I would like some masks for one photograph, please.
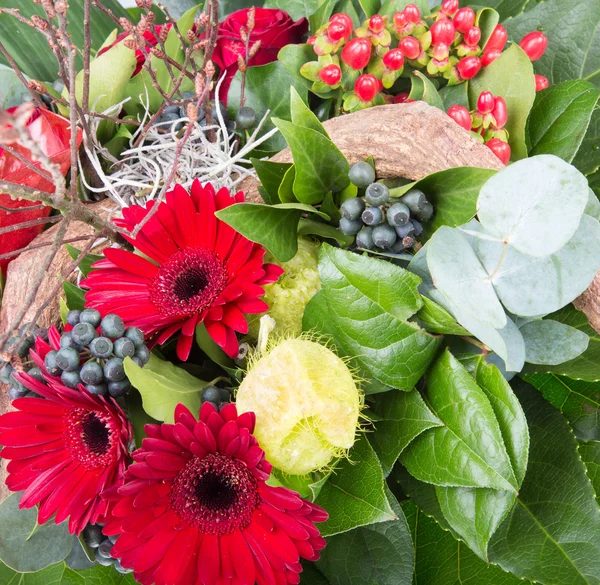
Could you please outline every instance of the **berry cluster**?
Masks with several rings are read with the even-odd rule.
[[[230,403],[231,399],[231,395],[230,390],[226,388],[221,388],[213,385],[209,385],[204,387],[201,393],[201,403],[210,402],[219,412],[225,405]]]
[[[505,126],[508,120],[508,112],[505,100],[499,96],[494,96],[490,91],[484,91],[479,96],[476,109],[469,111],[464,106],[454,105],[449,108],[447,114],[458,124],[466,130],[473,132],[505,165],[510,161],[511,151],[508,141],[509,136]]]
[[[429,76],[444,78],[448,85],[456,85],[472,78],[499,57],[507,43],[507,31],[502,25],[497,25],[485,45],[481,41],[481,29],[477,26],[478,16],[471,7],[459,8],[459,0],[444,0],[439,10],[424,19],[416,4],[410,4],[394,14],[392,19],[376,14],[367,19],[362,26],[355,29],[351,18],[345,13],[334,14],[308,41],[313,47],[318,59],[304,64],[299,72],[313,83],[312,92],[325,96],[336,90],[343,91],[343,110],[349,112],[386,103],[407,101],[406,94],[396,92],[396,82],[407,64],[413,69],[425,71]],[[547,39],[541,32],[531,32],[522,39],[521,46],[531,60],[539,59],[547,46]],[[544,83],[545,78],[536,75],[536,86],[541,89]],[[433,20],[430,25],[425,19]]]
[[[433,214],[433,207],[421,190],[414,188],[410,190],[396,201],[392,201],[388,187],[382,183],[375,182],[375,171],[368,162],[359,162],[352,166],[349,175],[351,182],[360,189],[365,189],[364,197],[356,197],[345,200],[341,206],[342,217],[339,224],[340,231],[349,236],[356,236],[355,243],[357,248],[367,250],[383,250],[393,253],[398,253],[414,247],[417,242],[416,238],[423,232],[421,221],[429,221]]]
[[[150,352],[144,343],[144,336],[141,330],[135,327],[125,328],[122,318],[111,313],[102,318],[96,309],[86,309],[82,311],[71,310],[67,315],[67,327],[62,335],[56,330],[54,336],[59,340],[50,338],[50,345],[42,358],[43,367],[48,375],[60,378],[64,385],[71,388],[76,388],[82,383],[88,391],[93,394],[118,398],[124,396],[129,392],[131,385],[125,374],[123,360],[128,356],[139,366],[145,365],[150,357]]]
[[[164,133],[170,132],[174,122],[177,122],[174,129],[176,133],[183,128],[185,124],[184,120],[187,116],[185,105],[170,105],[165,108],[161,114],[153,123],[157,128],[159,132]],[[234,122],[229,120],[227,108],[223,103],[219,101],[218,107],[230,133],[236,128]],[[199,106],[198,111],[197,121],[202,128],[207,126],[206,111],[204,106]],[[210,109],[212,118],[214,124],[218,124],[218,115],[217,106],[213,100],[208,104]],[[196,100],[196,95],[192,92],[183,92],[182,97],[186,104],[191,100]]]
[[[103,525],[99,524],[88,524],[82,533],[83,539],[87,546],[95,550],[95,561],[102,566],[113,566],[120,574],[127,574],[134,571],[129,569],[123,567],[118,559],[112,558],[111,553],[113,547],[117,540],[116,536],[106,537],[102,531]]]

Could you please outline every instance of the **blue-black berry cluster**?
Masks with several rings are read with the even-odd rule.
[[[226,388],[221,388],[213,385],[209,385],[204,387],[201,393],[201,403],[210,402],[218,411],[231,401],[231,394],[230,390]]]
[[[141,330],[135,327],[125,328],[123,321],[118,315],[109,314],[102,318],[100,312],[94,309],[86,309],[82,311],[72,310],[67,315],[67,323],[73,327],[70,331],[63,333],[60,339],[60,349],[49,351],[44,360],[44,365],[49,374],[61,377],[62,383],[71,388],[76,388],[80,384],[84,384],[87,390],[93,394],[117,398],[127,395],[131,386],[124,369],[123,360],[128,356],[139,366],[145,365],[150,357],[150,352],[144,343],[144,336]]]
[[[43,382],[42,371],[29,360],[29,352],[34,346],[36,336],[48,341],[48,330],[31,323],[27,323],[20,328],[18,333],[9,338],[5,350],[5,354],[9,356],[15,356],[18,360],[22,370],[38,380]],[[24,387],[14,376],[16,371],[10,360],[0,360],[0,382],[9,386],[8,395],[12,399],[27,397],[39,397],[38,395]]]
[[[167,122],[174,122],[187,117],[186,106],[171,105],[166,107],[158,118],[153,123],[158,126],[159,132],[171,132],[171,125]],[[229,132],[233,132],[235,126],[234,122],[228,119],[227,107],[221,102],[216,103],[212,101],[208,103],[208,107],[211,111],[213,123],[218,124],[218,115],[217,108],[219,109]],[[205,106],[199,106],[197,121],[202,128],[207,126],[206,111]],[[185,92],[181,95],[184,100],[196,99],[196,95],[192,92]],[[185,123],[181,121],[175,126],[175,131],[178,131],[184,127]]]
[[[357,248],[367,250],[381,250],[397,253],[413,248],[417,242],[416,238],[423,232],[422,222],[428,221],[433,215],[433,207],[421,190],[413,188],[400,198],[392,200],[387,185],[375,182],[376,176],[373,168],[368,162],[359,162],[352,166],[349,175],[350,181],[361,189],[365,189],[365,197],[357,197],[345,200],[341,207],[342,218],[339,223],[339,228],[345,236],[355,236],[355,244]]]
[[[83,538],[87,546],[95,550],[95,561],[102,566],[113,566],[119,573],[124,574],[131,573],[132,569],[123,568],[119,560],[111,557],[112,548],[118,537],[114,536],[106,537],[102,532],[103,525],[99,524],[88,524],[82,533]]]

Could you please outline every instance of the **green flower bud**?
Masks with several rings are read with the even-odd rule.
[[[269,306],[268,315],[273,318],[276,324],[273,332],[276,337],[289,336],[298,336],[302,330],[302,320],[305,308],[309,301],[320,288],[320,282],[318,270],[318,262],[319,244],[305,238],[298,238],[298,252],[290,261],[283,263],[277,261],[267,253],[265,257],[265,262],[278,264],[284,268],[285,272],[276,283],[265,286],[264,300]],[[258,336],[260,315],[256,315],[249,318],[249,335],[255,340]]]
[[[334,459],[344,455],[354,444],[362,402],[362,396],[346,363],[325,346],[305,338],[282,340],[264,355],[252,363],[237,393],[236,402],[239,413],[253,411],[256,415],[255,435],[268,460],[277,468],[287,474],[302,475],[327,467]]]

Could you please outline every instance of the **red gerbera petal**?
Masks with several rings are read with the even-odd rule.
[[[238,355],[237,333],[245,334],[248,330],[243,313],[264,313],[269,307],[259,299],[264,293],[262,285],[274,282],[283,273],[280,267],[263,262],[264,251],[262,247],[249,241],[215,216],[215,211],[243,201],[243,194],[231,195],[226,188],[216,193],[212,185],[202,185],[195,180],[189,193],[179,185],[166,195],[166,201],[159,204],[155,214],[142,228],[136,238],[127,237],[135,247],[152,259],[154,263],[137,254],[114,248],[104,250],[105,259],[94,263],[94,269],[81,284],[87,289],[86,304],[104,314],[115,313],[122,317],[126,325],[138,327],[155,342],[162,343],[179,331],[177,352],[180,359],[186,360],[191,350],[195,325],[207,319],[207,331],[231,358]],[[124,218],[117,222],[130,230],[143,221],[156,204],[152,202],[145,207],[131,206],[123,211]]]
[[[47,384],[43,384],[26,374],[19,374],[19,381],[32,391],[44,396],[46,400],[33,398],[15,400],[12,404],[17,411],[0,415],[0,444],[7,447],[0,452],[0,457],[10,460],[6,484],[12,491],[24,491],[21,501],[21,507],[39,506],[38,519],[42,524],[55,515],[57,524],[69,517],[69,531],[78,535],[89,522],[96,523],[104,521],[106,506],[100,495],[105,489],[117,484],[127,464],[128,454],[127,448],[133,437],[132,429],[120,407],[112,398],[107,400],[90,394],[84,390],[72,390],[49,378]]]
[[[265,460],[264,454],[249,431],[254,425],[254,417],[250,412],[239,416],[233,403],[221,412],[206,402],[202,408],[198,422],[184,406],[176,407],[176,425],[148,426],[151,436],[134,455],[136,462],[124,473],[124,482],[116,491],[120,499],[115,500],[115,494],[106,495],[112,505],[104,532],[119,537],[112,553],[126,567],[134,568],[134,578],[143,585],[255,585],[273,585],[299,583],[300,558],[318,559],[318,549],[323,547],[317,528],[306,520],[312,511],[323,520],[327,517],[325,512],[290,490],[266,485],[271,467]],[[246,439],[243,459],[229,450],[232,445],[239,445],[244,435]],[[168,474],[152,476],[148,469],[168,470]]]

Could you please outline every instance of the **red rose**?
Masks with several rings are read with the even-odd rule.
[[[41,149],[52,161],[60,166],[62,174],[66,174],[70,167],[70,121],[45,109],[36,108],[27,124],[30,135],[39,145]],[[32,170],[11,154],[0,148],[0,179],[23,185],[49,193],[53,193],[55,188],[53,183]],[[43,226],[35,226],[0,235],[0,255],[25,247],[43,230]],[[0,228],[48,216],[52,210],[49,206],[38,209],[19,212],[8,212],[0,209]],[[13,209],[35,205],[35,203],[25,200],[13,200],[8,194],[0,193],[0,206]],[[19,144],[12,144],[11,149],[30,161],[32,160],[30,151]],[[0,269],[5,273],[6,267],[12,258],[0,260]],[[6,112],[13,113],[17,108],[10,108]],[[40,163],[32,161],[35,166],[41,168]],[[79,134],[79,144],[81,140],[81,134]]]
[[[252,66],[263,65],[277,60],[278,51],[286,45],[300,43],[308,30],[308,22],[306,17],[294,22],[285,11],[278,9],[255,8],[255,25],[250,37],[249,47],[257,41],[261,42],[259,50],[248,64]],[[241,38],[240,31],[241,27],[247,27],[249,8],[233,12],[219,25],[217,43],[213,56],[214,62],[227,74],[221,89],[221,101],[226,101],[229,86],[238,69],[238,56],[246,57],[245,44]]]
[[[166,25],[154,25],[154,33],[150,30],[145,31],[143,35],[148,44],[144,47],[144,51],[138,49],[136,52],[137,65],[135,70],[132,75],[132,77],[136,76],[141,70],[145,62],[146,56],[150,51],[151,47],[155,47],[158,43],[158,36],[163,26],[166,26],[169,31],[173,24],[170,23]],[[99,56],[107,51],[131,35],[127,32],[123,32],[118,35],[112,44],[103,48],[98,51],[97,56]]]

